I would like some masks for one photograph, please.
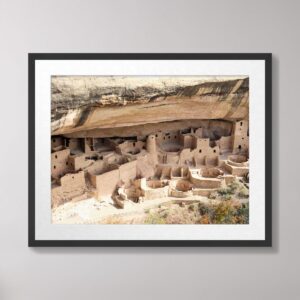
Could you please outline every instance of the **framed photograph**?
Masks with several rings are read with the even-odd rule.
[[[272,247],[272,169],[271,127],[272,123],[271,75],[272,55],[267,53],[244,54],[43,54],[31,53],[29,57],[29,246],[177,246],[261,246]]]

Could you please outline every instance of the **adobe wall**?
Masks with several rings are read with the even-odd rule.
[[[84,139],[80,139],[73,138],[69,139],[69,147],[71,152],[75,150],[84,151]]]
[[[107,164],[118,163],[122,161],[123,160],[122,156],[121,156],[115,152],[112,152],[108,154],[103,156],[103,158]]]
[[[207,138],[197,138],[197,146],[194,152],[194,154],[195,160],[197,165],[214,165],[214,166],[218,164],[218,158],[220,153],[219,146],[211,147],[210,148],[209,141],[211,141]]]
[[[195,136],[199,138],[203,138],[203,128],[199,127],[201,128],[196,129],[195,132]]]
[[[115,191],[119,182],[119,171],[117,168],[116,170],[112,170],[108,172],[96,176],[96,183],[98,199],[99,199],[104,196],[111,196]]]
[[[180,153],[179,158],[179,164],[186,164],[187,161],[191,161],[193,159],[194,155],[194,151],[188,148],[187,149],[183,149]]]
[[[205,158],[205,165],[208,166],[218,166],[219,164],[219,156],[213,155],[207,155]]]
[[[230,174],[235,176],[242,177],[249,173],[249,168],[247,167],[239,167],[233,166],[231,165],[226,162],[225,164],[225,168]]]
[[[51,139],[51,149],[52,151],[56,151],[57,148],[62,147],[64,146],[62,137],[60,136],[53,136]]]
[[[71,174],[67,174],[60,179],[61,186],[64,192],[73,192],[74,190],[83,189],[86,187],[85,178],[84,172],[82,171],[77,173]]]
[[[194,144],[195,137],[191,135],[185,135],[181,134],[180,137],[180,143],[186,150],[186,148],[191,149],[195,148],[195,142]]]
[[[221,186],[221,180],[212,178],[204,178],[191,176],[190,179],[192,183],[193,183],[196,188],[202,188],[207,189],[220,188]]]
[[[86,154],[90,154],[91,153],[95,150],[94,147],[94,139],[89,137],[85,137],[87,138],[84,138],[84,151]]]
[[[58,151],[51,154],[51,175],[53,178],[57,178],[65,174],[70,171],[70,169],[69,165],[68,158],[70,154],[70,150],[68,149],[63,149],[65,150]]]
[[[149,154],[145,154],[145,155],[137,157],[137,166],[136,164],[137,172],[136,170],[138,178],[139,177],[143,177],[148,178],[154,176],[155,170],[154,166],[150,157],[149,158]]]
[[[86,155],[82,154],[84,155],[69,156],[68,160],[70,168],[75,171],[78,171],[83,169],[87,167],[93,163],[93,161],[86,159]]]
[[[87,167],[87,172],[93,175],[95,175],[100,174],[104,172],[106,168],[106,165],[104,161],[102,160],[98,160],[94,162],[92,166]]]
[[[141,141],[126,141],[116,147],[122,152],[120,153],[130,153],[135,154],[141,151],[145,145],[145,142]]]
[[[119,173],[120,171],[119,177],[120,175],[120,180],[121,180],[126,184],[128,184],[129,183],[131,179],[135,179],[137,174],[137,161],[133,161],[124,164],[119,167]]]
[[[171,172],[172,168],[168,166],[162,166],[161,173],[161,178],[164,179],[164,178],[169,179],[171,178]]]
[[[148,188],[144,190],[143,191],[143,196],[144,200],[152,200],[159,199],[163,198],[168,197],[169,193],[169,188],[168,186],[164,186],[166,187],[151,189],[152,188]]]
[[[78,172],[80,173],[72,174],[68,174],[60,178],[60,186],[53,187],[51,190],[51,206],[54,207],[64,203],[64,202],[72,200],[75,197],[82,195],[86,190],[86,185],[84,172]]]
[[[207,188],[207,189],[202,188],[200,189],[193,189],[193,195],[198,196],[208,197],[211,193],[211,192],[215,191],[215,189],[211,189]]]
[[[64,203],[65,201],[64,196],[63,198],[63,194],[62,187],[61,186],[57,186],[51,189],[51,208],[56,207]]]
[[[128,185],[132,179],[135,179],[137,175],[137,160],[120,165],[116,164],[112,164],[108,165],[104,163],[105,164],[99,164],[97,168],[92,168],[93,166],[88,170],[88,175],[90,180],[92,184],[97,190],[98,198],[105,196],[111,196],[116,190],[116,189],[121,182],[125,183],[125,185]],[[97,171],[99,171],[103,174],[97,174]]]
[[[171,143],[178,143],[179,141],[179,131],[170,131],[168,132],[158,132],[155,134],[156,140],[159,145],[161,144],[173,142]]]
[[[174,167],[176,168],[172,168],[171,173],[171,178],[182,177],[182,167]]]
[[[233,145],[233,136],[222,136],[216,143],[219,147],[220,148],[220,152],[221,154],[232,151]]]
[[[185,198],[189,196],[192,196],[193,194],[193,192],[191,191],[181,191],[173,189],[171,189],[170,192],[170,196],[178,198]]]
[[[166,163],[169,164],[178,164],[179,160],[179,152],[178,154],[176,153],[166,153]]]
[[[155,176],[156,177],[162,179],[169,179],[171,178],[171,174],[172,168],[171,166],[163,165],[159,165],[156,167]]]

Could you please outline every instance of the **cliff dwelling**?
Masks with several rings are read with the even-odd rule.
[[[238,192],[229,194],[235,205],[248,202],[249,186],[249,80],[247,76],[223,77],[149,77],[100,77],[52,76],[52,91],[51,181],[52,192],[51,203],[54,223],[109,223],[108,219],[112,217],[120,219],[122,215],[133,215],[132,219],[127,216],[123,223],[139,223],[142,218],[138,213],[141,209],[156,210],[169,203],[182,207],[196,203],[217,203],[228,200],[225,192],[232,190],[234,185]]]

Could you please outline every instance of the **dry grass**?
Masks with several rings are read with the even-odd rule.
[[[177,205],[170,208],[162,210],[158,209],[150,212],[147,216],[144,221],[145,224],[249,224],[249,204],[241,204],[235,201],[225,201],[217,204],[213,204],[195,203],[184,207],[180,207]]]

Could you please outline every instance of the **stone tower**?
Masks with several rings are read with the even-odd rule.
[[[233,153],[237,154],[241,153],[242,154],[246,154],[248,151],[249,140],[248,131],[248,121],[246,120],[243,120],[236,122],[234,126],[233,137]]]

